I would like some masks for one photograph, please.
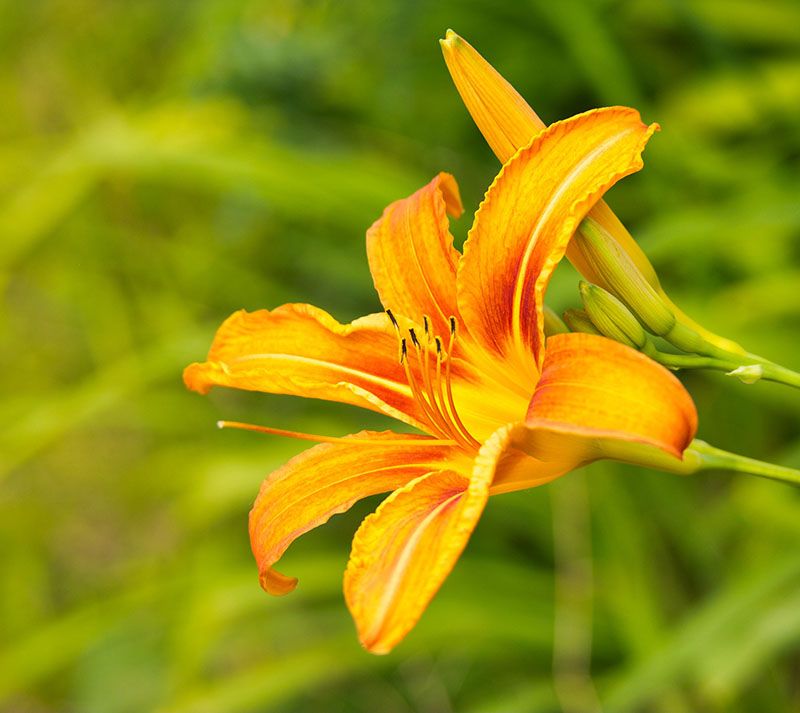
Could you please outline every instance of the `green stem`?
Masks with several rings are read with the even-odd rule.
[[[694,360],[689,359],[685,366],[678,363],[672,368],[710,368],[724,370],[739,378],[746,383],[752,383],[762,379],[800,388],[800,374],[772,362],[752,353],[739,354],[728,351],[709,342],[690,327],[677,321],[668,332],[662,335],[666,340],[684,352],[694,356]],[[672,355],[658,355],[666,357],[664,361],[654,357],[663,364],[670,366],[666,361],[672,359]],[[758,367],[753,369],[747,369],[747,367]]]
[[[656,351],[648,354],[653,359],[666,367],[674,369],[701,368],[705,368],[726,371],[730,371],[737,366],[725,361],[711,357],[707,357],[688,354],[675,354]]]
[[[704,368],[722,371],[739,378],[746,383],[753,383],[759,380],[772,381],[800,389],[800,373],[793,371],[753,354],[739,355],[714,348],[706,350],[698,350],[698,354],[674,354],[662,352],[652,349],[642,349],[646,354],[666,367],[675,369]],[[742,367],[759,367],[758,375],[748,380],[745,376],[733,372]]]
[[[759,365],[763,368],[764,372],[762,378],[766,380],[772,381],[795,387],[800,389],[800,373],[793,371],[781,366],[765,360],[759,361]]]
[[[800,486],[800,471],[782,466],[745,457],[716,448],[703,441],[695,438],[685,452],[683,461],[680,468],[675,471],[688,474],[706,470],[727,470],[769,479]]]

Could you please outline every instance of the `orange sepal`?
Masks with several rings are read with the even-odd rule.
[[[574,333],[556,335],[548,339],[547,352],[541,377],[530,403],[526,423],[529,430],[524,449],[544,461],[572,461],[574,465],[605,457],[656,467],[665,456],[680,459],[697,431],[697,414],[693,401],[680,382],[666,369],[639,352],[621,344],[597,335]]]
[[[274,570],[273,566],[297,537],[327,521],[332,515],[346,511],[358,500],[368,496],[401,488],[414,478],[444,466],[470,463],[452,447],[427,443],[428,437],[388,432],[362,432],[338,443],[325,443],[308,449],[271,474],[263,483],[250,513],[249,530],[252,550],[258,566],[261,585],[269,593],[279,595],[286,594],[295,588],[297,580]]]
[[[458,300],[461,314],[473,336],[502,359],[515,362],[515,368],[523,372],[541,368],[543,356],[543,295],[551,275],[576,227],[596,200],[621,178],[642,168],[641,151],[658,125],[645,126],[634,109],[612,107],[588,112],[554,124],[540,133],[534,141],[515,155],[504,167],[487,192],[468,237],[458,274]]]
[[[396,201],[386,208],[381,218],[376,221],[367,232],[367,254],[374,283],[383,306],[418,323],[425,314],[432,320],[433,332],[443,337],[449,333],[449,317],[457,315],[456,290],[456,271],[460,254],[453,246],[453,238],[449,231],[448,215],[459,217],[463,210],[456,181],[450,174],[440,173],[436,178],[407,198]]]

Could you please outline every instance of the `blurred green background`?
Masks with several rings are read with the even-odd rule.
[[[436,40],[451,26],[474,43],[547,119],[554,120],[599,105],[627,103],[664,127],[647,148],[645,171],[622,182],[607,198],[644,246],[676,301],[703,323],[790,367],[800,369],[800,5],[794,0],[622,0],[374,2],[210,0],[185,1],[3,0],[0,4],[0,389],[0,710],[5,713],[250,712],[480,713],[579,711],[684,713],[800,711],[800,498],[796,489],[722,472],[685,478],[601,463],[543,488],[493,499],[459,565],[407,641],[385,658],[361,652],[340,590],[352,532],[377,501],[365,502],[294,544],[283,568],[302,579],[295,595],[273,600],[260,590],[246,535],[247,513],[263,476],[307,444],[213,428],[219,417],[332,434],[386,425],[379,417],[324,403],[219,390],[204,399],[183,389],[182,366],[204,356],[216,327],[231,311],[303,300],[323,306],[343,321],[378,308],[364,255],[364,232],[385,206],[447,169],[459,178],[469,217],[498,168],[451,86]],[[800,400],[796,391],[764,384],[747,387],[721,376],[690,373],[683,378],[701,410],[700,437],[750,456],[800,467]],[[579,304],[574,275],[561,269],[548,299],[558,310]],[[463,240],[467,216],[453,226]]]

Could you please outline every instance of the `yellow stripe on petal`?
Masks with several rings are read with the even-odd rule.
[[[452,447],[425,443],[425,437],[387,432],[363,432],[350,437],[346,442],[315,446],[297,456],[273,473],[264,481],[250,513],[249,528],[252,550],[258,565],[262,587],[269,593],[279,595],[292,591],[298,581],[274,570],[273,566],[297,537],[327,521],[332,515],[346,511],[358,500],[368,496],[401,488],[411,480],[440,467],[458,465],[467,468],[470,462]]]
[[[606,457],[657,467],[664,457],[680,458],[697,431],[697,414],[693,401],[680,382],[665,368],[633,349],[600,336],[575,333],[556,335],[548,339],[547,352],[541,377],[530,403],[526,421],[529,431],[525,439],[524,450],[541,459],[562,462],[571,460],[576,464]]]
[[[383,306],[420,324],[424,314],[430,318],[433,332],[444,338],[450,331],[449,317],[457,315],[456,290],[456,271],[460,254],[453,246],[447,215],[458,217],[463,211],[455,178],[442,172],[428,184],[409,197],[392,203],[367,232],[367,252],[374,283]]]
[[[271,393],[286,394],[343,402],[375,410],[424,429],[425,419],[408,385],[404,369],[399,362],[397,335],[386,314],[369,315],[346,325],[340,324],[324,311],[310,305],[286,304],[273,310],[239,311],[227,319],[217,332],[206,362],[192,364],[184,370],[184,380],[188,388],[205,394],[214,385]]]
[[[489,351],[515,364],[516,369],[524,372],[541,367],[543,356],[543,295],[550,277],[574,231],[589,209],[606,190],[623,177],[642,168],[641,152],[657,125],[644,126],[636,110],[618,107],[592,111],[552,125],[506,164],[489,189],[478,211],[467,241],[458,274],[458,301],[462,316],[474,337],[482,342]]]
[[[387,498],[375,513],[365,519],[355,536],[344,582],[345,598],[355,621],[362,645],[374,654],[387,653],[402,640],[415,624],[456,563],[484,509],[492,483],[502,462],[509,441],[508,428],[502,428],[489,438],[475,458],[470,479],[461,474],[470,470],[433,472],[416,479]]]

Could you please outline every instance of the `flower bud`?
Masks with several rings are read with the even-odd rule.
[[[455,85],[473,119],[489,145],[502,163],[508,161],[518,149],[528,144],[546,125],[511,85],[465,40],[451,30],[447,30],[445,38],[440,43],[444,58]]]
[[[626,304],[635,317],[653,333],[660,336],[668,333],[676,323],[675,316],[617,241],[598,223],[590,218],[585,218],[571,241],[596,273],[600,275],[611,291]]]
[[[566,323],[572,332],[579,332],[597,335],[601,334],[593,323],[589,316],[585,311],[576,309],[568,309],[563,314],[563,318]]]
[[[663,336],[666,341],[684,352],[700,354],[708,356],[731,356],[707,341],[693,329],[679,322]]]
[[[553,309],[545,305],[543,310],[544,320],[544,329],[546,337],[556,334],[570,332],[567,326]]]
[[[581,296],[587,314],[600,333],[609,338],[637,349],[641,349],[648,343],[648,337],[641,325],[621,301],[602,288],[581,280],[580,287]]]

